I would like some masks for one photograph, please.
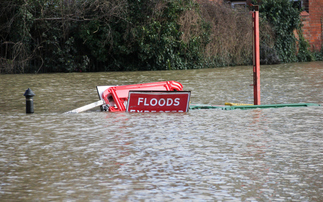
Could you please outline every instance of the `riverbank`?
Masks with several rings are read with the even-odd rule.
[[[252,20],[248,8],[241,10],[232,9],[228,4],[204,0],[196,1],[192,0],[158,1],[130,1],[126,0],[114,1],[100,1],[96,2],[82,1],[59,2],[45,1],[41,5],[38,1],[28,3],[7,1],[1,4],[0,35],[4,37],[0,38],[0,73],[31,73],[129,71],[193,69],[210,68],[229,66],[252,65]],[[301,31],[300,10],[287,0],[277,2],[271,0],[263,2],[260,6],[260,38],[261,60],[263,64],[271,64],[323,60],[323,50],[318,53],[311,53]],[[295,29],[298,34],[298,38],[293,37]]]

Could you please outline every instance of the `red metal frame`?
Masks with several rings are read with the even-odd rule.
[[[108,96],[109,97],[111,96],[113,100],[116,107],[112,106],[109,106],[109,110],[113,112],[118,111],[125,111],[126,107],[124,102],[128,100],[128,95],[130,90],[140,90],[161,91],[182,91],[183,87],[181,83],[174,81],[165,81],[161,82],[148,83],[140,84],[135,84],[131,85],[117,86],[111,87],[107,89],[102,93],[102,97],[104,100],[106,104],[110,104]]]

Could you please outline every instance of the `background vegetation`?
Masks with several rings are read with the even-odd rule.
[[[300,14],[301,10],[298,9],[297,4],[299,2],[295,2],[286,0],[263,0],[260,5],[260,16],[262,25],[268,24],[272,32],[263,33],[263,37],[261,41],[262,52],[264,61],[264,63],[279,62],[295,62],[310,61],[314,60],[314,56],[309,50],[309,44],[305,40],[302,34],[301,27],[301,23]],[[269,36],[268,33],[273,33]],[[299,36],[297,39],[295,35]]]
[[[207,0],[201,0],[197,2],[192,0],[59,0],[2,0],[0,4],[0,73],[4,73],[98,71],[158,70],[205,68],[232,65],[250,65],[252,61],[252,23],[248,9],[238,10],[231,9],[228,4],[211,2]],[[261,24],[261,60],[263,64],[269,64],[282,62],[310,61],[321,57],[322,53],[314,54],[308,51],[308,45],[302,36],[299,10],[293,7],[289,0],[263,0],[260,8]],[[299,39],[295,38],[294,30],[298,31]]]

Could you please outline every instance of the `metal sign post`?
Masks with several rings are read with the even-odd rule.
[[[260,103],[260,52],[259,33],[259,13],[258,6],[255,6],[255,11],[252,12],[253,26],[253,76],[254,96],[254,105],[260,105],[261,101]]]

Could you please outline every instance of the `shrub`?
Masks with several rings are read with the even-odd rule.
[[[239,65],[248,64],[252,64],[252,20],[251,15],[247,12],[241,12],[232,9],[227,5],[206,0],[200,2],[201,6],[202,14],[203,18],[210,24],[211,29],[210,31],[209,42],[206,46],[205,52],[205,56],[212,65],[216,66]]]
[[[127,11],[123,18],[127,20],[122,20],[115,18],[106,26],[102,20],[94,20],[82,27],[80,38],[86,43],[87,47],[91,50],[91,54],[101,62],[109,63],[104,70],[156,70],[196,68],[200,67],[203,56],[200,52],[203,37],[194,34],[189,37],[184,36],[185,32],[181,26],[186,16],[191,14],[200,19],[196,11],[198,5],[191,0],[173,0],[165,1],[161,0],[157,1],[146,0],[136,1],[129,0],[127,3]],[[194,26],[201,28],[203,22],[199,19]],[[183,41],[183,37],[188,38]]]
[[[302,35],[301,28],[302,24],[301,23],[300,14],[301,10],[293,6],[292,1],[286,0],[262,0],[260,6],[260,15],[262,23],[269,23],[272,28],[274,32],[274,49],[278,55],[279,60],[282,62],[310,61],[314,58],[308,49],[307,43]],[[294,30],[298,30],[299,39],[295,38]],[[263,43],[267,43],[266,38]],[[297,43],[298,45],[298,51],[297,48]]]

